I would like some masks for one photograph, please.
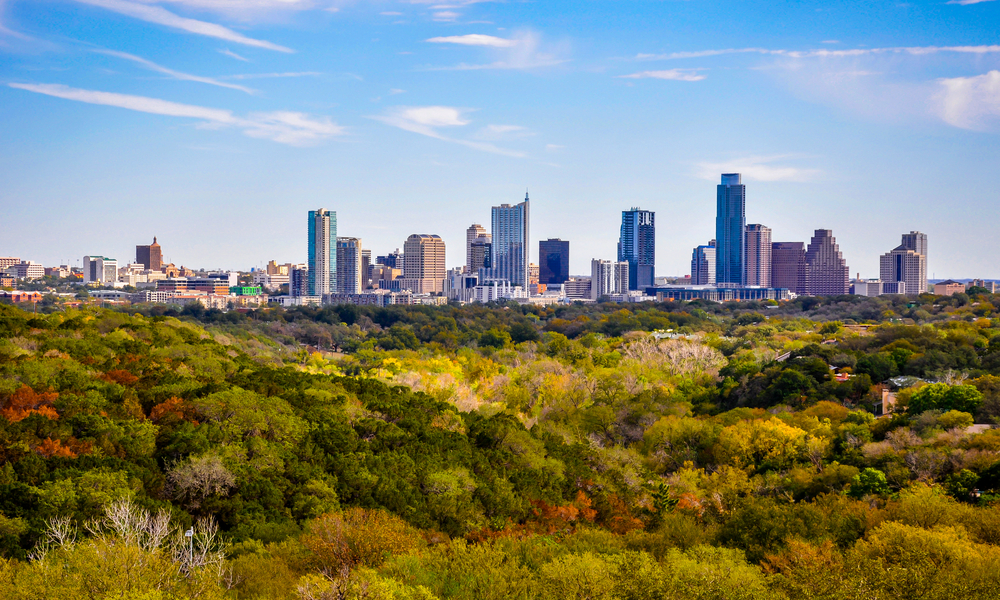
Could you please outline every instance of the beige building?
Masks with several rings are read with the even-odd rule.
[[[745,278],[745,286],[771,287],[772,240],[772,233],[770,228],[759,224],[747,224],[745,238],[745,267],[746,271]]]
[[[362,242],[360,238],[348,237],[336,237],[336,271],[337,275],[336,288],[336,294],[359,294],[364,287],[362,277]]]
[[[880,279],[887,283],[905,282],[905,290],[907,294],[919,294],[927,291],[927,235],[920,232],[912,231],[908,234],[902,234],[902,244],[880,257]]]
[[[479,224],[473,224],[467,229],[466,250],[467,257],[466,266],[466,272],[476,273],[477,269],[474,262],[472,245],[480,238],[484,238],[484,242],[489,244],[492,239],[486,228]],[[481,268],[482,264],[478,266]]]
[[[960,293],[964,293],[966,288],[965,284],[951,280],[947,280],[939,283],[934,284],[934,294],[940,296],[948,296]]]
[[[445,243],[439,235],[415,234],[408,237],[404,245],[403,274],[402,288],[410,290],[416,294],[433,293],[443,293],[446,274],[446,264]]]

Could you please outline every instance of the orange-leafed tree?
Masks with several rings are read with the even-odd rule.
[[[52,404],[58,397],[58,392],[37,392],[27,385],[22,384],[5,402],[0,413],[11,423],[20,421],[32,414],[39,414],[56,421],[60,417]]]
[[[422,546],[425,542],[420,532],[398,517],[380,510],[352,508],[342,512],[328,513],[310,522],[301,541],[311,552],[318,568],[329,576],[344,576],[356,567],[376,567],[391,556],[405,553]]]

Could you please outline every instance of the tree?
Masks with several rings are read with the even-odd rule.
[[[920,388],[911,396],[908,408],[908,412],[913,415],[919,414],[928,410],[940,410],[944,411],[955,410],[975,414],[983,402],[984,398],[982,393],[973,385],[960,385],[950,386],[944,383],[933,383]]]
[[[850,496],[857,498],[862,498],[866,496],[885,496],[890,490],[885,474],[880,470],[869,467],[854,476],[850,488]]]

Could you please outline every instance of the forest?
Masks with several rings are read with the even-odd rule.
[[[537,306],[517,305],[282,308],[224,312],[157,306],[67,308],[48,302],[37,313],[0,304],[0,598],[268,599],[709,599],[799,599],[1000,597],[1000,396],[1000,296],[972,291],[954,296],[800,298],[788,303],[668,303]]]

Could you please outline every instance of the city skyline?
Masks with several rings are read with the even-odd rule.
[[[1000,76],[1000,53],[995,34],[1000,2],[923,2],[871,5],[738,3],[463,3],[453,10],[406,2],[348,3],[272,0],[46,0],[0,1],[0,153],[0,201],[7,210],[0,237],[0,252],[75,267],[87,251],[124,259],[156,234],[174,263],[209,268],[258,268],[274,257],[304,262],[297,232],[303,210],[334,205],[352,234],[377,251],[399,247],[411,232],[435,231],[448,241],[448,265],[461,265],[463,229],[487,218],[481,208],[509,201],[527,186],[536,200],[528,248],[553,237],[576,241],[570,272],[585,275],[590,256],[614,257],[618,234],[604,225],[630,206],[641,206],[686,227],[658,240],[656,263],[659,274],[684,274],[692,247],[704,243],[711,217],[705,215],[706,185],[721,172],[741,172],[752,190],[747,222],[766,224],[778,239],[807,240],[816,226],[835,230],[847,263],[864,277],[878,277],[878,260],[901,231],[921,230],[934,239],[928,277],[1000,277],[991,250],[992,226],[1000,217],[1000,194],[993,182],[1000,120],[994,83]],[[737,27],[745,34],[739,45],[720,44],[716,31]],[[228,235],[204,235],[207,227],[224,227]]]

